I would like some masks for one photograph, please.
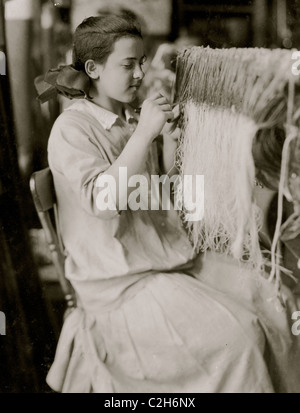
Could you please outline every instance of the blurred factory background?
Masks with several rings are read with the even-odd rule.
[[[47,141],[52,124],[67,102],[61,98],[42,105],[36,100],[35,77],[60,64],[69,63],[73,29],[86,17],[115,10],[126,9],[133,11],[143,23],[148,59],[148,71],[145,80],[144,98],[150,89],[165,87],[168,92],[174,75],[171,56],[174,51],[187,45],[208,45],[212,47],[274,47],[300,49],[300,0],[234,0],[228,1],[210,0],[0,0],[0,233],[0,310],[6,316],[6,335],[0,335],[0,393],[41,392],[51,392],[45,383],[45,376],[52,360],[61,325],[64,305],[59,286],[31,199],[28,182],[32,172],[47,167]]]

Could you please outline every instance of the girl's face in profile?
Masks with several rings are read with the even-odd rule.
[[[115,42],[113,51],[108,57],[106,62],[103,64],[99,64],[99,71],[100,77],[97,87],[101,101],[107,103],[117,101],[124,103],[131,103],[137,96],[137,92],[141,84],[144,74],[142,66],[145,61],[145,56],[144,51],[143,40],[137,37],[124,37],[119,39]]]

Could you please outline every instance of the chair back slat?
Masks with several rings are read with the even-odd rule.
[[[49,167],[44,169],[33,173],[30,182],[30,187],[36,209],[41,212],[45,212],[53,208],[53,206],[56,201],[56,197],[54,187],[53,177],[51,171]]]
[[[34,204],[45,235],[46,241],[52,256],[52,261],[56,271],[66,302],[68,309],[75,308],[75,296],[74,291],[70,283],[65,276],[64,264],[65,258],[57,221],[55,218],[54,208],[56,207],[56,198],[53,177],[50,168],[48,167],[44,169],[33,173],[30,179],[30,188]],[[54,218],[55,222],[51,220],[51,213]]]

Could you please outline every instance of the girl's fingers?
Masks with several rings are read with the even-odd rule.
[[[156,92],[156,93],[149,97],[147,100],[154,101],[158,99],[163,98],[165,99],[165,97],[162,93],[158,92]]]
[[[156,93],[147,99],[147,100],[159,105],[160,107],[165,106],[161,109],[166,110],[172,110],[172,108],[167,98],[160,92],[158,92]]]
[[[173,111],[172,109],[174,115],[174,119],[177,119],[180,115],[180,108],[178,103],[173,109]]]
[[[171,111],[166,112],[165,113],[167,116],[167,122],[169,122],[173,121],[174,117],[174,113]]]
[[[162,97],[159,98],[154,101],[154,102],[159,105],[169,104],[169,101],[166,99],[168,98]]]
[[[162,104],[164,105],[159,105],[159,108],[164,111],[168,112],[172,111],[172,109],[170,105],[171,104]]]

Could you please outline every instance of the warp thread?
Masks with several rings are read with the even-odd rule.
[[[247,48],[213,49],[206,47],[192,47],[184,50],[178,55],[175,100],[181,102],[182,130],[177,153],[177,166],[181,174],[204,175],[205,195],[203,220],[195,222],[185,222],[196,250],[204,251],[208,249],[231,255],[265,275],[265,268],[268,263],[259,246],[259,232],[262,222],[262,215],[254,200],[253,193],[255,177],[255,167],[253,155],[253,142],[258,131],[275,123],[278,115],[286,106],[287,86],[296,81],[291,71],[292,63],[292,51],[280,49]],[[277,286],[280,287],[280,249],[273,246],[279,241],[277,232],[272,249],[272,266],[271,275],[276,274]],[[287,124],[291,125],[293,108],[289,103],[287,113]],[[273,102],[278,103],[271,112],[266,109],[272,107]],[[286,162],[281,172],[286,174]],[[182,217],[185,221],[186,211],[182,211]],[[277,220],[280,228],[281,216]],[[289,138],[285,143],[288,148]],[[289,96],[294,91],[289,90]]]

